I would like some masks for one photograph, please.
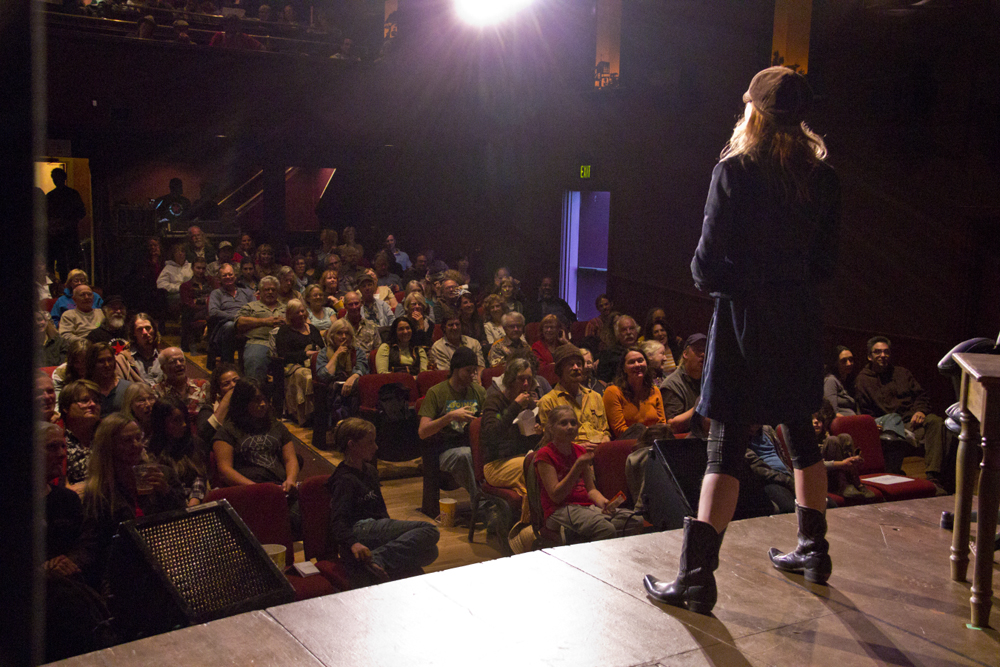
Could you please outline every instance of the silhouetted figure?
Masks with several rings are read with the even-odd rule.
[[[56,187],[46,195],[48,222],[48,254],[51,268],[61,276],[66,276],[71,269],[82,267],[78,228],[79,222],[86,216],[87,212],[79,192],[66,185],[67,173],[61,168],[54,168],[50,175]]]
[[[183,181],[179,178],[172,178],[169,183],[169,193],[158,198],[154,206],[158,228],[161,232],[166,228],[186,220],[191,208],[191,201],[183,196]]]

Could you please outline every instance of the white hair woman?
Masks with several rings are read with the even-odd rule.
[[[285,411],[294,415],[299,425],[304,424],[313,412],[312,397],[313,393],[311,363],[324,345],[320,331],[309,322],[306,309],[301,299],[293,298],[286,304],[285,323],[279,327],[275,336],[275,353],[284,362],[285,384]]]

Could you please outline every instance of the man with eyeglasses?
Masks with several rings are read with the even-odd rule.
[[[879,420],[894,413],[900,417],[906,430],[913,434],[914,443],[923,444],[927,479],[933,482],[938,489],[938,495],[946,495],[941,472],[948,435],[942,419],[938,416],[930,413],[930,402],[926,393],[911,373],[906,369],[891,363],[891,342],[886,336],[875,336],[869,340],[867,345],[869,362],[861,371],[855,381],[856,399],[860,414],[868,414]],[[899,473],[898,469],[888,471]]]

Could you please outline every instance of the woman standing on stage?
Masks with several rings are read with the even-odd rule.
[[[805,78],[785,67],[772,67],[757,73],[744,97],[745,111],[713,172],[700,241],[691,268],[696,285],[716,300],[709,336],[698,413],[711,419],[707,470],[702,486],[697,519],[686,519],[678,578],[669,584],[647,575],[643,583],[652,598],[708,615],[718,598],[714,576],[723,534],[735,510],[739,488],[738,475],[750,437],[750,424],[786,424],[794,470],[798,523],[798,547],[788,555],[772,548],[769,556],[776,569],[805,575],[807,581],[824,584],[831,573],[825,519],[827,475],[809,419],[822,400],[821,309],[814,287],[834,273],[839,215],[839,182],[832,168],[825,163],[826,145],[801,121],[813,98]]]

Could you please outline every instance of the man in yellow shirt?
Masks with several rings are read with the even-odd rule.
[[[559,347],[554,355],[554,369],[560,381],[553,389],[540,399],[538,405],[540,422],[544,426],[552,409],[560,405],[568,405],[573,409],[580,426],[575,443],[582,444],[588,442],[596,443],[610,440],[610,432],[602,398],[600,394],[583,386],[584,372],[584,358],[580,349],[570,344],[566,344]]]

